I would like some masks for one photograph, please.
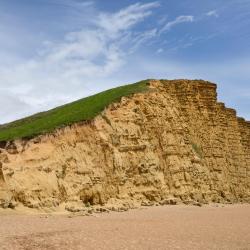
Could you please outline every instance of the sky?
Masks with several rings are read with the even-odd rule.
[[[106,0],[0,0],[0,124],[4,123],[67,103],[109,88],[150,78],[163,79],[176,79],[183,78],[208,80],[218,84],[218,99],[223,102],[229,107],[236,109],[238,115],[250,120],[250,0],[162,0],[156,1]]]

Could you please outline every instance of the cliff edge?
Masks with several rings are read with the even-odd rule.
[[[165,204],[173,204],[178,202],[199,204],[213,202],[231,203],[242,202],[250,202],[250,122],[236,116],[236,111],[225,107],[223,103],[217,102],[216,85],[202,80],[150,80],[148,91],[131,95],[126,97],[122,97],[121,101],[110,104],[102,113],[91,120],[76,123],[30,139],[21,139],[0,143],[0,207],[13,209],[19,206],[54,211],[60,208],[73,212],[86,211],[124,210],[142,205]]]

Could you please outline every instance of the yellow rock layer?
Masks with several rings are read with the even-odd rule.
[[[213,202],[250,202],[250,123],[241,118],[237,118],[235,110],[226,108],[223,103],[217,103],[216,85],[202,80],[183,80],[163,81],[151,80],[150,85],[150,91],[124,98],[118,103],[114,103],[92,121],[79,123],[57,130],[53,133],[39,136],[31,140],[20,140],[8,143],[0,149],[0,207],[14,207],[20,204],[32,208],[45,208],[56,210],[58,206],[62,206],[71,211],[78,211],[92,205],[103,206],[112,209],[115,205],[124,208],[155,204],[168,204],[177,200],[185,203],[196,202],[202,203]]]

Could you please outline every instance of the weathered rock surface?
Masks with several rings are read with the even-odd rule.
[[[211,83],[199,80],[191,81],[186,80],[162,81],[152,80],[150,84],[150,91],[124,98],[118,103],[114,103],[92,121],[75,124],[46,135],[42,135],[30,140],[20,140],[8,143],[0,148],[0,207],[14,207],[20,204],[32,208],[43,208],[56,209],[59,205],[70,211],[79,211],[88,210],[91,205],[101,206],[105,205],[108,209],[121,211],[141,205],[166,204],[175,204],[180,202],[197,204],[211,202],[250,202],[250,123],[241,118],[237,118],[234,110],[225,107],[223,103],[217,103],[216,85]]]

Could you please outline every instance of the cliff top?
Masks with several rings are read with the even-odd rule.
[[[49,133],[58,128],[64,127],[80,121],[89,121],[99,114],[111,103],[119,101],[122,97],[147,91],[149,86],[150,80],[144,80],[139,82],[122,86],[108,90],[76,101],[50,110],[45,112],[43,112],[6,124],[0,125],[0,142],[11,141],[17,139],[25,138],[29,139],[41,134]],[[177,80],[159,80],[165,84],[169,83],[181,85],[181,83],[186,83],[198,85],[205,85],[208,87],[216,88],[216,84],[201,80],[190,80],[181,79]]]
[[[27,138],[31,138],[37,135],[47,133],[52,131],[57,128],[63,127],[77,122],[83,121],[87,121],[92,119],[100,113],[110,104],[114,102],[119,101],[121,97],[128,96],[132,94],[146,91],[148,87],[149,80],[145,80],[132,84],[122,86],[105,91],[76,101],[62,106],[21,119],[7,124],[0,125],[0,142],[7,141],[11,141],[16,139]]]

